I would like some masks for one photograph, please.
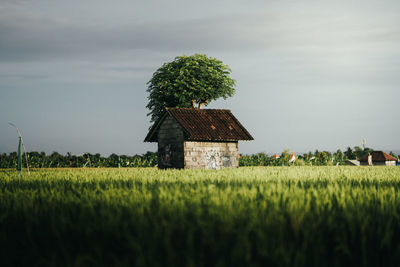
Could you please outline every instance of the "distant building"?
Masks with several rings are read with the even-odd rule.
[[[345,163],[345,165],[356,166],[360,166],[360,161],[356,160],[347,160]]]
[[[360,159],[360,165],[371,165],[371,161],[372,163],[372,165],[378,165],[395,166],[397,161],[398,160],[394,157],[382,151],[372,151],[369,156],[368,154],[364,156]],[[370,155],[370,161],[369,163],[368,159]]]
[[[200,169],[198,168],[213,169],[218,169],[228,167],[238,167],[238,140],[254,140],[250,134],[233,115],[230,110],[214,109],[180,108],[166,108],[164,113],[154,124],[145,138],[145,142],[158,142],[158,167],[162,169],[171,168]]]

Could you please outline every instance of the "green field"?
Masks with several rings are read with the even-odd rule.
[[[53,169],[32,171],[30,177],[25,173],[18,179],[14,170],[0,170],[0,266],[220,266],[345,266],[398,266],[400,259],[400,167],[258,167],[207,171],[168,170],[163,172],[152,168],[130,169]]]

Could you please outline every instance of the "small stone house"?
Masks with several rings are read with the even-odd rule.
[[[238,167],[238,140],[254,140],[250,134],[233,115],[230,110],[216,109],[180,108],[166,108],[164,113],[154,124],[151,128],[144,141],[158,143],[158,166],[160,169],[173,168],[196,169],[204,168],[207,169],[218,169],[228,167]]]
[[[398,160],[394,157],[382,151],[374,151],[367,155],[363,156],[360,160],[360,165],[378,165],[395,166],[397,161]],[[372,164],[369,164],[368,159],[369,156],[371,156],[370,161],[372,160]]]

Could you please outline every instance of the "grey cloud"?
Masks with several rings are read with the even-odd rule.
[[[48,78],[50,76],[43,75],[25,74],[3,74],[5,75],[0,75],[1,78],[16,80],[35,80]]]
[[[378,39],[384,42],[397,42],[400,35],[399,29],[368,28],[360,24],[351,25],[345,18],[336,18],[326,19],[317,16],[302,20],[302,15],[295,19],[308,22],[302,23],[285,22],[285,18],[289,15],[279,17],[267,13],[254,16],[229,16],[173,21],[153,21],[149,23],[134,23],[126,25],[108,25],[73,22],[49,17],[42,17],[29,14],[15,14],[0,16],[0,61],[11,61],[65,59],[95,57],[107,57],[139,49],[169,52],[179,50],[183,48],[195,51],[260,51],[290,49],[298,53],[310,51],[314,54],[320,49],[325,53],[344,49],[357,50],[362,45],[369,41],[374,42]],[[384,41],[383,36],[392,36]]]
[[[160,21],[153,21],[149,23],[134,23],[122,25],[106,25],[91,23],[82,23],[49,17],[44,17],[29,13],[20,13],[16,10],[11,14],[0,13],[0,56],[0,60],[7,61],[64,59],[95,56],[100,57],[141,49],[167,52],[179,50],[183,48],[195,51],[246,51],[280,49],[286,48],[315,51],[319,47],[337,49],[340,42],[345,42],[350,48],[353,42],[377,39],[373,35],[385,35],[390,30],[374,32],[370,32],[356,26],[346,25],[346,20],[342,21],[335,19],[325,21],[319,17],[306,19],[307,23],[299,23],[295,25],[291,22],[286,22],[285,18],[289,15],[279,17],[267,13],[257,15],[210,17],[199,19]],[[354,34],[355,29],[360,36]]]
[[[118,72],[153,72],[154,70],[154,66],[149,67],[137,66],[127,66],[123,67],[111,67],[107,69],[109,69]]]
[[[96,54],[100,55],[116,52],[131,51],[137,49],[143,49],[161,51],[172,51],[184,47],[189,47],[195,50],[210,50],[255,49],[263,46],[259,39],[250,36],[253,32],[245,30],[241,22],[223,19],[210,19],[173,22],[162,22],[126,25],[125,26],[81,25],[57,21],[20,18],[7,19],[3,17],[0,21],[0,35],[4,37],[0,39],[0,59],[4,61],[11,61],[51,59],[76,57]],[[249,29],[254,28],[249,25]]]

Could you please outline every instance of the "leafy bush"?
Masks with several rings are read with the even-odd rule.
[[[68,153],[64,156],[54,151],[50,156],[43,152],[40,153],[36,152],[29,152],[28,155],[29,166],[33,168],[50,168],[65,167],[69,168],[78,167],[153,167],[157,165],[157,154],[153,152],[148,152],[142,155],[136,155],[132,156],[111,154],[107,157],[103,157],[99,154],[84,153],[83,155],[78,156]],[[13,152],[8,155],[4,153],[0,155],[0,168],[15,168],[17,161],[17,154]],[[23,158],[23,166],[26,166],[25,156]]]

